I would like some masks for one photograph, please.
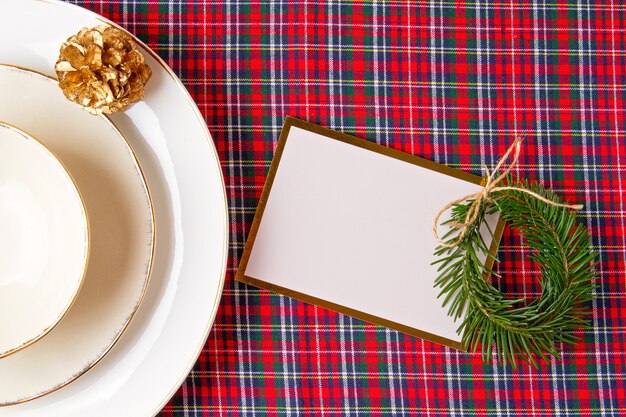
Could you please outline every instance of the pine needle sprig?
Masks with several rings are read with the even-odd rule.
[[[568,208],[549,204],[521,191],[507,190],[491,194],[488,200],[481,205],[475,222],[469,225],[458,245],[451,247],[439,246],[436,251],[439,275],[435,281],[448,312],[455,320],[462,319],[458,331],[467,350],[476,351],[481,347],[483,361],[489,361],[495,351],[497,361],[515,366],[520,358],[538,367],[538,357],[549,363],[549,356],[560,358],[558,343],[574,344],[579,340],[572,331],[588,327],[589,302],[592,298],[596,276],[597,254],[590,249],[590,239],[587,229],[576,222],[576,212]],[[485,267],[485,257],[492,257],[481,232],[487,214],[501,212],[501,218],[513,228],[519,230],[532,252],[531,259],[539,266],[541,295],[529,301],[525,297],[510,299],[491,284],[488,277],[494,273]],[[465,223],[472,200],[452,206],[449,232],[441,238],[445,243],[456,242],[460,231],[453,225]],[[562,203],[560,197],[537,184],[520,181],[511,186],[529,190],[555,203]]]

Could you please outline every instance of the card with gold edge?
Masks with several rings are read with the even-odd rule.
[[[434,253],[437,243],[432,234],[433,220],[438,211],[452,199],[480,190],[484,178],[425,159],[287,116],[274,156],[236,275],[238,281],[288,296],[402,332],[462,350],[462,336],[457,331],[461,321],[449,317],[433,284],[437,274]],[[487,217],[493,236],[485,229],[482,233],[494,256],[504,225],[497,213]],[[492,258],[483,259],[491,268]]]

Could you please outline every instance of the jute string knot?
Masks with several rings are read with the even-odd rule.
[[[455,200],[447,204],[439,211],[434,220],[433,227],[433,233],[437,241],[441,246],[449,248],[458,246],[462,241],[471,225],[475,224],[483,204],[491,201],[491,194],[508,190],[522,192],[532,196],[537,199],[550,205],[578,210],[582,209],[583,205],[579,204],[573,205],[558,203],[548,199],[530,190],[524,188],[508,186],[497,186],[510,172],[517,164],[521,148],[522,138],[518,137],[509,148],[491,172],[485,164],[482,165],[485,171],[486,179],[484,187],[480,191],[465,196]],[[448,210],[460,203],[468,200],[472,200],[463,223],[455,222],[449,222],[448,226],[459,228],[460,232],[456,240],[449,242],[443,241],[439,236],[438,232],[439,218]],[[513,153],[512,160],[500,175],[496,176],[510,155]]]

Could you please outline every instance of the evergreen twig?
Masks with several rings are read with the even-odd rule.
[[[435,253],[440,274],[435,281],[435,286],[441,288],[439,297],[444,297],[444,306],[448,306],[448,314],[456,319],[462,319],[458,331],[462,336],[462,343],[469,350],[476,351],[481,347],[483,361],[488,361],[495,350],[497,360],[515,366],[519,357],[536,366],[538,357],[549,363],[549,356],[559,357],[558,343],[574,344],[579,339],[572,333],[575,329],[588,327],[588,303],[592,298],[596,273],[597,254],[591,251],[589,234],[586,228],[575,222],[576,214],[573,210],[548,204],[526,193],[512,190],[493,193],[480,208],[477,221],[470,226],[457,247],[438,247]],[[491,256],[480,232],[486,215],[500,211],[503,220],[519,231],[532,251],[531,259],[538,264],[541,275],[540,283],[542,291],[539,297],[530,301],[525,298],[509,299],[484,278],[492,274],[478,255]],[[539,185],[521,181],[513,186],[528,189],[554,202],[563,202],[557,195]],[[472,201],[453,206],[450,223],[463,223]],[[445,236],[446,242],[456,241],[458,229],[451,225],[452,232]]]

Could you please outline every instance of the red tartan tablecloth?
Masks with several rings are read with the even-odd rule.
[[[392,2],[387,0],[329,1],[233,1],[74,0],[78,3],[119,23],[145,41],[174,69],[195,99],[206,120],[220,153],[229,198],[231,225],[230,259],[223,298],[212,333],[191,375],[163,411],[162,416],[239,415],[569,415],[626,414],[624,317],[626,313],[624,253],[626,249],[625,190],[626,7],[620,3],[487,1]],[[481,163],[493,163],[519,133],[527,138],[517,175],[535,179],[571,200],[586,204],[579,218],[589,229],[601,261],[591,329],[581,334],[582,344],[564,348],[562,359],[536,368],[483,364],[478,354],[463,353],[232,281],[282,124],[288,114],[478,174]],[[504,278],[501,288],[512,294],[538,292],[537,271],[516,232],[506,229],[497,270]]]

